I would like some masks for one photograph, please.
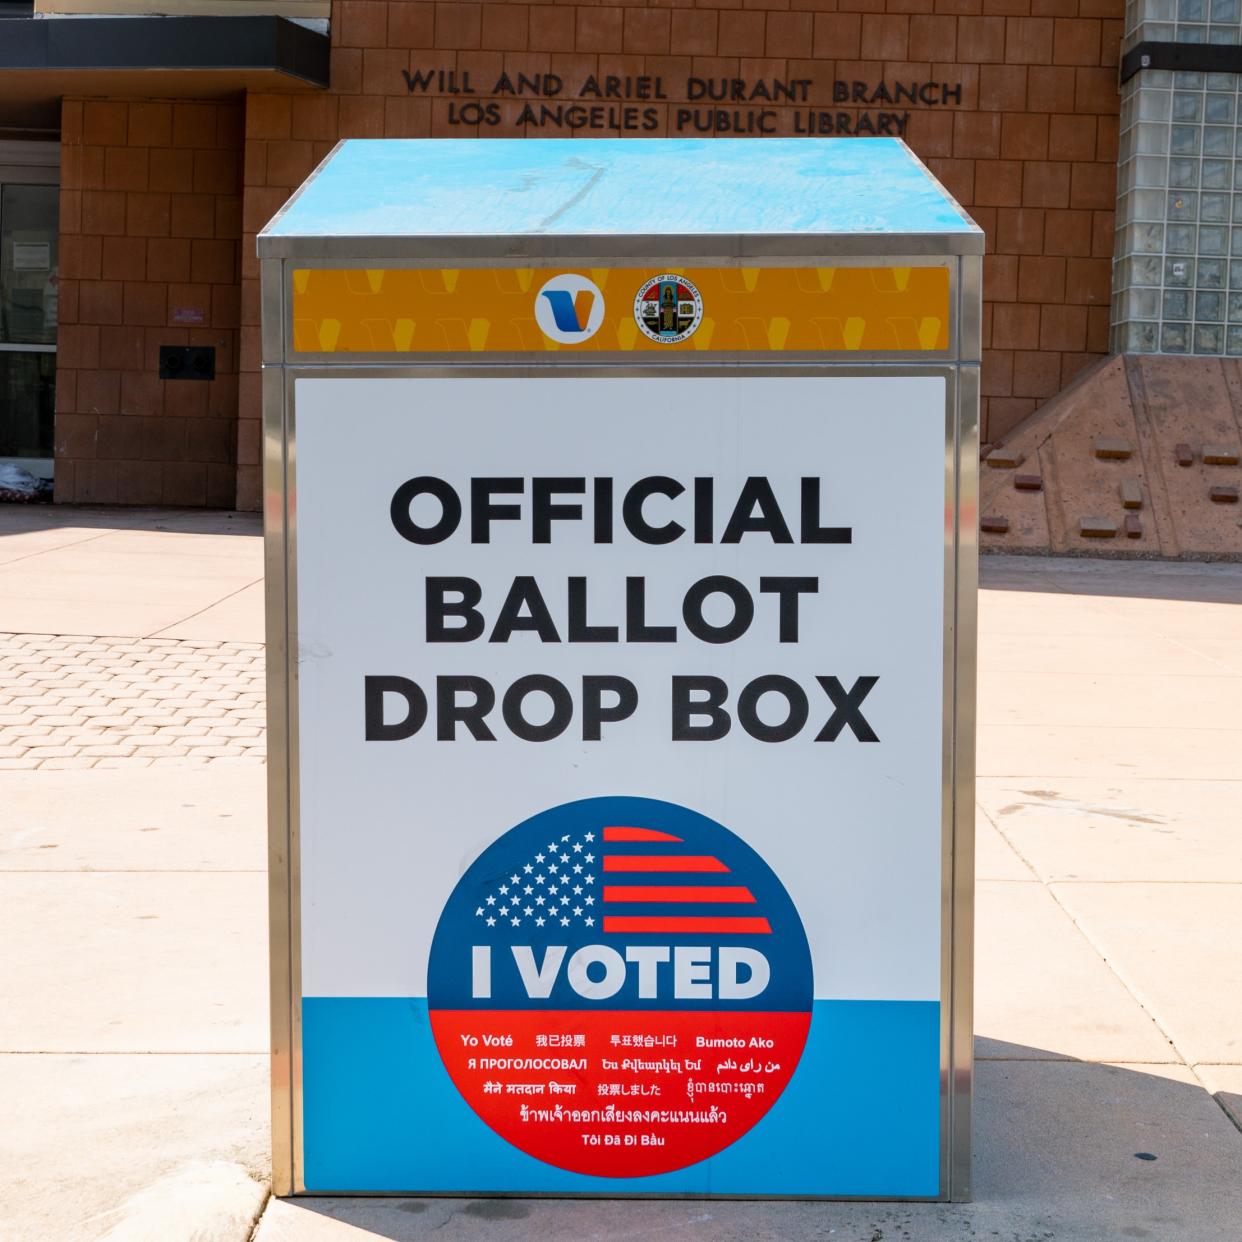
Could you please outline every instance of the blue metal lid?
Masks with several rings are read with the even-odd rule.
[[[263,234],[273,238],[581,235],[846,234],[978,234],[978,229],[901,140],[878,138],[706,139],[500,139],[350,140],[341,144]]]

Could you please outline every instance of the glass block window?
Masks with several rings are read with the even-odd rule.
[[[1153,41],[1191,43],[1234,44],[1242,42],[1242,0],[1130,0],[1127,4],[1123,50],[1128,50],[1138,42]]]
[[[1112,348],[1116,351],[1242,355],[1242,74],[1147,70],[1135,74],[1122,88],[1112,308]],[[1242,43],[1242,0],[1130,0],[1126,9],[1126,47],[1145,41]]]

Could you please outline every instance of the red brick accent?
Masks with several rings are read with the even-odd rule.
[[[861,57],[882,61],[900,61],[907,59],[909,42],[909,18],[897,15],[868,15],[863,17]]]
[[[957,23],[958,31],[957,54],[962,62],[988,63],[999,63],[1005,61],[1005,21],[997,17],[961,17]]]
[[[910,18],[908,55],[915,61],[953,61],[957,55],[957,20],[952,17],[921,14]]]
[[[992,345],[996,350],[1039,349],[1040,308],[1036,305],[1020,304],[998,304],[993,309]]]
[[[576,50],[583,52],[612,52],[620,49],[623,29],[623,10],[610,7],[577,8],[576,37]]]
[[[986,397],[1001,397],[1013,395],[1013,372],[1014,354],[1010,351],[994,351],[986,350],[983,355],[982,395]]]
[[[814,21],[813,55],[818,58],[837,59],[843,60],[856,57],[860,54],[861,42],[861,17],[854,13],[843,13],[815,14]]]
[[[1075,107],[1074,96],[1075,87],[1074,72],[1073,68],[1054,66],[1032,66],[1028,76],[1028,107],[1031,111],[1053,113],[1072,113]],[[1114,100],[1114,112],[1119,107]]]
[[[764,47],[767,56],[777,58],[803,56],[812,44],[814,21],[812,13],[802,12],[768,12],[766,24],[766,40]],[[749,49],[750,55],[754,54],[757,49]],[[756,66],[761,73],[763,68]],[[757,76],[752,70],[752,76]]]
[[[1027,303],[1062,303],[1065,299],[1066,277],[1066,259],[1040,256],[1023,256],[1019,263],[1018,298]]]
[[[1014,363],[1012,395],[1016,397],[1030,397],[1045,399],[1057,393],[1061,386],[1061,356],[1056,353],[1036,351],[1018,351],[1013,356]]]
[[[624,10],[622,49],[627,54],[654,55],[668,54],[670,48],[670,38],[671,18],[668,10],[654,9],[643,9],[631,7]]]
[[[503,51],[524,51],[527,47],[529,28],[528,10],[526,6],[501,3],[483,5],[481,45],[484,49],[493,49]],[[414,42],[395,43],[390,36],[389,45],[407,48],[425,46],[425,39]],[[404,4],[391,4],[390,9],[390,25],[393,10],[403,8]]]
[[[243,105],[230,103],[64,101],[61,220],[62,286],[58,348],[55,497],[58,502],[232,506],[234,502],[238,328],[238,301]],[[161,382],[158,377],[159,345],[200,344],[216,348],[215,381]],[[289,107],[287,98],[262,106],[255,117],[261,133],[279,132]]]
[[[1040,338],[1039,347],[1044,350],[1064,352],[1077,352],[1087,349],[1087,314],[1086,307],[1046,304],[1040,309]]]
[[[1043,160],[1047,158],[1049,146],[1049,117],[1040,114],[1012,113],[1003,117],[1001,148],[1001,157],[1011,160]]]
[[[1010,432],[1020,422],[1034,412],[1039,403],[1036,399],[1012,397],[1010,398],[991,398],[988,403],[988,417],[989,421],[988,434],[992,439],[1000,439]]]
[[[128,110],[125,104],[111,102],[92,101],[85,104],[80,143],[99,147],[125,145],[128,135]]]
[[[978,105],[980,109],[990,112],[1023,113],[1026,106],[1028,70],[1023,66],[990,65],[979,65],[979,90]]]
[[[975,165],[978,182],[975,192],[975,202],[977,206],[1011,207],[1021,205],[1022,164],[1015,160],[978,160]]]

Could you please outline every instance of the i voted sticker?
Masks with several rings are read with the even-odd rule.
[[[801,920],[780,880],[754,850],[722,825],[683,806],[642,798],[608,796],[550,808],[509,830],[479,856],[459,881],[441,915],[431,948],[428,993],[433,1033],[443,1064],[465,1101],[490,1128],[520,1150],[563,1170],[621,1178],[664,1173],[710,1158],[758,1124],[786,1088],[801,1056],[810,1024],[813,991],[810,953]]]

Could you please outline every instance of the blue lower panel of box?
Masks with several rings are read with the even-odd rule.
[[[769,1112],[749,1132],[711,1158],[672,1172],[640,1177],[600,1177],[567,1172],[529,1156],[490,1130],[463,1100],[446,1071],[433,1041],[425,998],[314,998],[303,999],[304,1182],[308,1191],[580,1193],[670,1195],[747,1195],[933,1197],[939,1193],[939,1005],[935,1002],[815,1001],[807,1044],[791,1082]]]

